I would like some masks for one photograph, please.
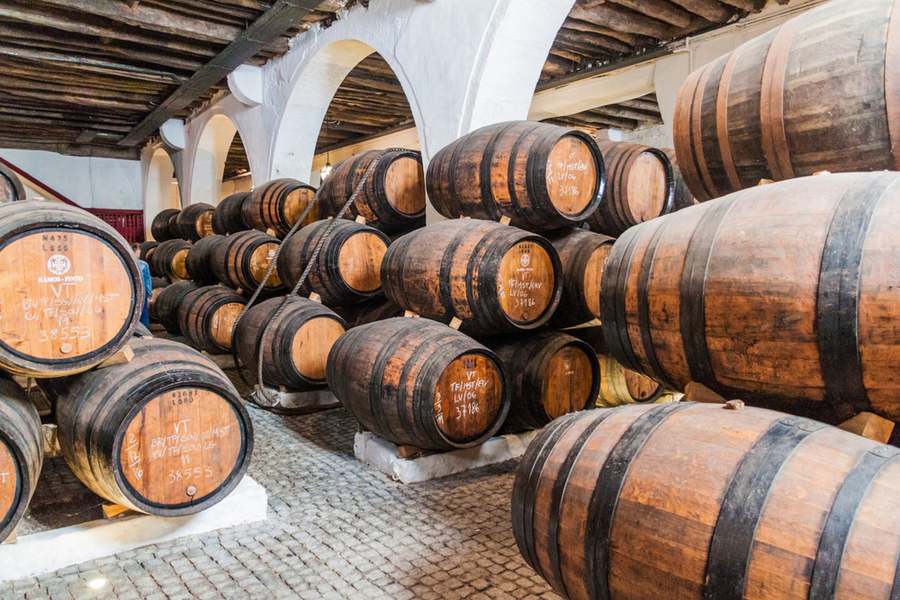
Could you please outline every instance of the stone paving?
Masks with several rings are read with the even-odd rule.
[[[559,599],[523,561],[516,548],[509,519],[510,494],[516,465],[513,461],[445,479],[410,485],[396,483],[355,461],[352,448],[356,423],[344,408],[290,419],[250,409],[256,432],[256,446],[249,475],[266,488],[269,498],[269,517],[266,521],[150,546],[60,570],[44,576],[0,584],[0,599],[56,599],[116,598],[120,600],[259,599],[411,599]],[[96,592],[86,583],[101,577],[110,582]],[[71,484],[56,465],[48,474]]]

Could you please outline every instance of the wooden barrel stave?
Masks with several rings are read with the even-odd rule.
[[[574,224],[587,218],[597,207],[603,192],[605,177],[604,162],[595,140],[582,132],[552,125],[522,121],[496,124],[472,132],[439,151],[429,163],[427,183],[429,197],[438,212],[449,218],[469,217],[495,221],[504,216],[511,218],[514,226],[538,232]],[[577,163],[569,162],[573,154],[577,156]]]
[[[122,347],[139,321],[144,299],[144,288],[138,264],[128,243],[112,227],[83,210],[52,201],[34,200],[0,205],[0,303],[3,314],[0,320],[0,367],[13,374],[34,377],[52,377],[85,370],[106,359]]]
[[[162,243],[152,251],[152,262],[148,263],[151,269],[151,273],[157,276],[166,278],[173,282],[181,281],[189,278],[186,266],[187,257],[192,246],[191,242],[181,239],[173,239]]]
[[[273,234],[282,239],[298,221],[316,193],[315,188],[299,181],[285,178],[271,181],[258,187],[245,198],[242,204],[242,216],[244,223],[252,229]],[[319,219],[321,206],[314,206],[305,220],[306,225]]]
[[[575,228],[564,228],[547,234],[546,236],[558,253],[561,261],[563,285],[560,303],[551,320],[552,325],[562,328],[574,326],[600,318],[601,278],[605,262],[615,240],[607,236]]]
[[[599,364],[601,372],[601,383],[596,405],[600,407],[612,407],[630,404],[648,404],[660,402],[672,397],[665,397],[665,388],[659,383],[639,373],[625,368],[611,356],[598,355]]]
[[[221,370],[199,352],[171,341],[135,339],[130,342],[135,354],[130,362],[89,372],[79,376],[50,382],[42,387],[55,404],[62,454],[74,473],[95,493],[124,507],[154,515],[169,517],[195,514],[221,501],[237,486],[248,466],[253,445],[252,423],[237,391]],[[163,448],[156,442],[166,440]]]
[[[162,325],[170,333],[176,335],[180,335],[181,331],[178,320],[178,312],[181,302],[187,294],[195,290],[199,289],[200,286],[195,281],[180,281],[172,284],[162,289],[155,301],[152,317]]]
[[[898,219],[895,199],[900,192],[900,174],[883,173],[821,175],[750,189],[638,226],[617,241],[607,262],[602,284],[616,289],[604,295],[601,317],[611,354],[626,366],[682,391],[689,381],[697,381],[724,395],[752,401],[771,400],[783,410],[794,410],[794,405],[806,401],[818,406],[817,418],[833,421],[867,410],[896,421],[900,416],[890,357],[900,342],[888,324],[897,304],[892,252],[900,251],[893,232]],[[847,296],[840,313],[831,299],[842,290],[858,289],[858,295]],[[647,302],[639,305],[637,295],[642,271]],[[842,314],[855,315],[859,327],[851,331],[847,326]],[[693,271],[685,267],[686,258],[699,266]],[[846,282],[837,281],[835,273],[846,273]],[[630,260],[622,260],[627,247]]]
[[[151,223],[151,234],[154,240],[158,242],[163,242],[172,239],[176,239],[180,237],[180,233],[176,226],[177,217],[181,211],[180,209],[165,209],[156,215]]]
[[[483,443],[499,429],[509,409],[509,393],[506,369],[494,353],[465,335],[431,320],[395,318],[351,329],[334,344],[328,358],[327,377],[330,389],[363,426],[389,442],[437,450],[470,447]]]
[[[264,277],[280,244],[279,239],[258,231],[244,231],[227,237],[224,242],[216,244],[213,250],[211,260],[212,271],[220,282],[237,289],[253,292],[258,288]],[[284,288],[277,266],[264,286],[267,292],[278,292]]]
[[[317,302],[294,296],[272,325],[263,354],[263,379],[266,385],[286,387],[294,391],[307,391],[325,388],[326,383],[326,367],[328,354],[334,343],[348,328],[347,323],[333,311]],[[241,316],[234,333],[237,353],[242,363],[253,372],[257,371],[260,348],[264,331],[285,299],[277,296],[252,307]]]
[[[43,439],[40,417],[35,407],[27,398],[23,389],[8,376],[0,374],[0,541],[6,540],[14,530],[17,524],[21,520],[34,492],[41,470],[43,458]]]
[[[522,555],[561,595],[572,598],[627,598],[816,597],[888,597],[895,580],[900,542],[900,519],[892,517],[899,499],[894,482],[900,473],[899,451],[813,421],[756,408],[728,412],[720,405],[685,404],[623,407],[589,412],[556,421],[534,440],[520,464],[513,490],[513,530]]]
[[[244,201],[251,192],[240,192],[228,196],[220,201],[213,213],[211,221],[211,225],[214,233],[220,235],[227,235],[250,229],[250,227],[244,222],[242,207]]]
[[[231,351],[234,325],[247,302],[245,298],[233,290],[223,286],[210,286],[197,289],[186,294],[179,304],[177,314],[179,329],[195,348],[212,353],[223,354]]]
[[[404,316],[405,310],[386,298],[382,293],[372,298],[351,306],[335,307],[334,310],[344,319],[349,323],[349,327],[356,327],[391,318]]]
[[[601,373],[596,354],[589,344],[564,333],[548,331],[505,339],[487,340],[487,344],[503,362],[509,374],[509,383],[511,390],[511,405],[505,426],[515,429],[537,429],[564,415],[594,407],[601,383]]]
[[[218,245],[227,243],[225,236],[215,234],[201,239],[191,246],[186,256],[184,264],[185,270],[190,279],[197,282],[201,285],[216,285],[219,281],[212,268],[212,260]]]
[[[557,252],[546,239],[513,227],[482,220],[467,219],[441,222],[409,234],[395,241],[388,250],[383,261],[381,277],[385,295],[398,306],[429,318],[448,323],[455,317],[462,320],[464,331],[489,335],[520,330],[536,329],[548,321],[558,305],[562,291],[561,265]],[[502,289],[498,288],[498,276],[503,278]]]
[[[213,234],[212,223],[213,214],[215,207],[206,203],[198,203],[187,206],[177,215],[176,224],[180,238],[194,242]]]
[[[156,312],[156,302],[164,289],[170,285],[167,279],[156,277],[151,277],[152,294],[148,301],[148,315],[151,321],[158,321],[158,316]]]
[[[299,280],[317,246],[329,227],[333,227],[300,291],[306,294],[314,292],[319,294],[324,305],[335,307],[350,306],[379,294],[381,290],[381,267],[384,256],[391,242],[384,233],[372,227],[351,221],[322,220],[305,227],[286,241],[278,259],[278,273],[282,275],[287,286],[293,288]]]
[[[421,153],[411,150],[394,150],[385,154],[380,150],[373,150],[359,154],[336,165],[322,186],[320,201],[323,217],[335,217],[350,198],[372,162],[378,157],[378,163],[354,202],[345,214],[345,218],[353,220],[360,216],[366,219],[366,224],[388,234],[398,234],[425,226],[425,189]]]

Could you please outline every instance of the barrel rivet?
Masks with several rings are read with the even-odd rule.
[[[186,491],[187,495],[192,496],[196,495],[198,489],[194,486],[192,485],[187,487]]]

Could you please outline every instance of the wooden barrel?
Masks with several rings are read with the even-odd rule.
[[[320,201],[323,217],[336,216],[352,195],[373,160],[381,156],[378,163],[354,203],[345,214],[346,219],[354,220],[359,216],[365,217],[367,224],[389,234],[397,234],[425,226],[425,189],[421,155],[419,151],[406,150],[392,151],[382,156],[381,150],[373,150],[359,154],[336,165],[322,186]]]
[[[679,91],[674,120],[675,146],[688,187],[701,202],[758,184],[761,179],[782,180],[823,171],[838,172],[875,171],[900,168],[900,102],[896,101],[899,81],[896,46],[900,41],[900,25],[891,21],[896,13],[893,0],[837,0],[806,12],[771,31],[748,42],[692,74]]]
[[[645,404],[656,403],[665,398],[665,388],[659,383],[634,371],[627,369],[612,357],[607,355],[598,355],[601,374],[601,383],[596,405],[602,407],[612,407],[630,404]]]
[[[900,498],[896,483],[900,475],[900,450],[814,421],[754,407],[732,412],[721,405],[672,403],[599,410],[570,415],[551,424],[531,443],[518,468],[512,494],[512,527],[521,555],[562,597],[591,599],[674,598],[700,600],[734,598],[804,599],[893,598],[898,590],[900,542]]]
[[[212,218],[215,207],[206,203],[192,204],[183,209],[177,217],[176,223],[181,238],[195,242],[206,236],[213,235]]]
[[[165,209],[156,215],[151,222],[151,236],[158,242],[163,242],[172,239],[176,239],[180,237],[180,233],[177,227],[176,221],[181,209]]]
[[[673,211],[680,210],[699,203],[690,191],[679,166],[674,149],[664,149],[664,151],[669,158],[673,171],[674,180]]]
[[[196,290],[200,287],[195,281],[180,281],[172,284],[162,289],[155,301],[152,317],[166,329],[170,333],[176,335],[180,335],[181,331],[178,320],[178,311],[182,301],[187,294]]]
[[[324,388],[326,384],[326,367],[328,355],[334,343],[348,328],[347,323],[333,311],[319,303],[303,298],[293,296],[271,327],[263,352],[263,379],[265,384],[275,387],[284,386],[293,391],[306,391]],[[250,308],[240,319],[235,330],[234,344],[241,362],[253,373],[257,373],[260,348],[264,331],[285,299],[278,297],[262,302]]]
[[[159,296],[166,287],[170,285],[169,281],[163,278],[155,277],[151,277],[152,294],[148,301],[148,313],[149,317],[153,322],[158,320],[155,306]]]
[[[215,354],[231,352],[234,324],[247,302],[245,298],[233,290],[223,286],[207,286],[188,292],[179,303],[177,315],[179,330],[195,348]]]
[[[99,369],[42,387],[55,403],[60,447],[67,464],[81,481],[101,497],[127,508],[158,516],[171,517],[195,514],[220,502],[237,486],[249,465],[253,444],[252,423],[236,389],[218,367],[202,354],[181,344],[159,339],[134,339],[130,343],[135,355],[131,362]]]
[[[213,258],[218,247],[228,243],[225,236],[215,234],[201,239],[191,246],[186,256],[184,265],[188,278],[204,285],[214,285],[220,282],[213,270]]]
[[[597,356],[589,344],[564,333],[548,331],[507,339],[491,340],[486,343],[503,362],[509,375],[508,381],[511,391],[511,406],[505,424],[514,429],[532,429],[539,428],[564,415],[594,407],[600,386],[601,374]]]
[[[0,206],[0,325],[0,367],[14,374],[35,377],[52,377],[85,370],[103,361],[122,347],[139,321],[144,301],[144,288],[138,264],[128,243],[112,227],[83,210],[52,201],[20,201]]]
[[[348,322],[351,328],[391,318],[404,316],[405,310],[386,298],[383,294],[379,295],[354,305],[341,307],[337,307],[333,310]]]
[[[544,238],[517,228],[488,221],[465,219],[441,222],[403,236],[390,246],[382,264],[382,285],[387,298],[405,309],[448,324],[455,317],[460,318],[466,331],[490,335],[509,331],[534,329],[548,322],[559,303],[562,289],[562,275],[560,259],[552,244]]]
[[[283,238],[299,220],[316,193],[316,189],[309,185],[293,179],[277,179],[258,187],[246,197],[242,204],[242,215],[244,223],[251,228]],[[320,206],[314,206],[305,220],[305,225],[318,220],[321,210]]]
[[[600,315],[600,283],[605,261],[611,250],[614,239],[603,235],[575,228],[565,228],[546,234],[547,238],[558,252],[562,267],[563,288],[559,306],[553,316],[551,323],[557,327],[568,327],[598,319]]]
[[[230,195],[220,201],[218,205],[214,209],[211,222],[212,228],[214,233],[220,235],[226,235],[235,233],[246,230],[251,228],[244,222],[242,211],[242,207],[244,200],[249,194],[249,192],[242,192]]]
[[[181,239],[173,239],[162,243],[153,250],[152,261],[148,263],[153,274],[159,277],[164,277],[173,282],[184,280],[189,278],[186,266],[187,256],[192,246],[191,242]]]
[[[255,230],[241,232],[224,238],[223,242],[215,244],[211,260],[212,270],[219,281],[236,289],[244,290],[251,293],[255,291],[263,280],[280,244],[277,238]],[[266,291],[272,292],[281,290],[283,285],[277,266],[265,285]]]
[[[396,444],[436,450],[470,447],[486,441],[500,428],[509,410],[510,392],[507,382],[507,372],[502,362],[492,351],[466,336],[446,326],[426,319],[394,318],[351,329],[336,341],[328,357],[327,378],[330,389],[363,426],[380,437]]]
[[[33,403],[28,400],[23,389],[8,376],[0,374],[0,541],[7,539],[23,516],[34,492],[42,466],[43,456],[43,440],[40,417]]]
[[[808,400],[819,406],[819,419],[848,418],[863,410],[900,421],[900,404],[894,383],[900,351],[900,330],[894,326],[892,315],[900,313],[900,286],[893,281],[896,252],[900,252],[895,224],[900,217],[900,173],[866,173],[811,176],[749,189],[634,227],[616,242],[603,274],[601,318],[610,352],[620,363],[680,391],[690,381],[698,382],[729,398],[777,400],[780,409],[791,410],[795,401]]]
[[[584,132],[548,124],[518,121],[488,126],[464,136],[438,152],[429,163],[427,178],[428,195],[437,211],[449,218],[469,217],[496,221],[505,216],[511,218],[514,226],[540,232],[574,224],[583,221],[596,210],[603,192],[605,177],[604,162],[596,141]]]
[[[667,155],[662,150],[637,144],[604,141],[599,144],[607,172],[607,183],[597,210],[590,214],[586,222],[592,230],[615,237],[619,236],[628,228],[672,211],[674,196],[674,173]]]
[[[149,265],[152,254],[156,247],[159,246],[160,242],[152,241],[146,241],[140,244],[140,259],[145,261]]]
[[[286,241],[278,258],[278,271],[289,288],[293,288],[299,280],[316,248],[329,226],[333,226],[301,291],[307,294],[314,292],[320,295],[323,303],[329,306],[348,306],[379,294],[381,290],[381,264],[391,240],[384,233],[371,227],[351,221],[324,220],[306,226]]]

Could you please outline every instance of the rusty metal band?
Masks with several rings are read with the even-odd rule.
[[[691,117],[691,105],[697,80],[699,76],[699,70],[691,73],[679,92],[676,104],[674,123],[674,141],[682,176],[692,193],[698,200],[702,201],[711,199],[701,182],[697,165],[697,159],[693,151]]]
[[[784,120],[784,86],[788,54],[794,34],[799,26],[801,17],[797,17],[782,25],[770,44],[763,67],[760,97],[760,114],[761,140],[764,153],[772,179],[777,181],[794,178]]]
[[[709,64],[702,70],[698,81],[692,106],[691,123],[693,143],[701,180],[710,198],[716,198],[721,195],[715,185],[709,172],[708,165],[703,148],[702,125],[702,107],[705,88],[715,62]]]
[[[737,191],[742,189],[741,183],[735,167],[728,131],[728,94],[731,76],[738,57],[743,46],[733,50],[727,61],[720,79],[716,103],[716,126],[720,152],[725,172],[731,187],[731,191]]]

